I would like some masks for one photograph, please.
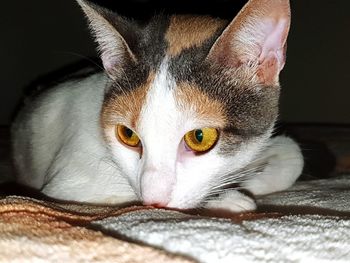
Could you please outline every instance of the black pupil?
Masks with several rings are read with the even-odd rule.
[[[196,140],[201,143],[203,140],[203,131],[199,129],[200,130],[196,130],[195,133]]]
[[[129,138],[131,138],[133,134],[133,131],[127,128],[125,128],[125,135]]]

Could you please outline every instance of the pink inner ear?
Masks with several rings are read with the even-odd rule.
[[[259,41],[261,43],[258,43],[261,49],[261,52],[259,58],[259,66],[257,74],[261,83],[268,85],[272,85],[278,81],[278,77],[279,73],[282,69],[285,63],[285,54],[284,46],[286,41],[288,26],[288,21],[285,19],[265,19],[259,26],[264,38]]]
[[[276,56],[278,71],[282,70],[285,63],[284,48],[285,43],[287,34],[288,22],[286,19],[280,19],[277,21],[271,20],[269,21],[264,20],[262,27],[262,31],[266,37],[261,44],[261,53],[259,59],[260,64],[264,63],[265,60],[268,59],[270,60],[272,56]]]

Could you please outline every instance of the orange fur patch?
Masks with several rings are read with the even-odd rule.
[[[182,50],[192,47],[200,46],[203,42],[210,38],[218,29],[223,27],[227,23],[223,20],[217,19],[212,18],[208,16],[197,17],[186,15],[179,16],[172,16],[170,20],[170,25],[166,33],[165,38],[167,41],[169,46],[167,54],[173,57],[180,54]]]
[[[140,113],[145,101],[147,93],[155,78],[155,73],[151,72],[146,82],[139,87],[131,91],[124,94],[119,94],[113,97],[106,102],[103,106],[101,116],[102,127],[113,126],[119,123],[123,124],[127,126],[132,129],[136,128]]]
[[[189,111],[194,114],[199,120],[203,120],[207,124],[217,128],[224,127],[227,121],[225,110],[222,104],[218,101],[209,97],[209,96],[204,93],[197,87],[191,84],[183,82],[177,85],[177,88],[175,92],[175,96],[178,106],[185,111]]]

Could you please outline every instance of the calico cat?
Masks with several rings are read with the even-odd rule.
[[[250,0],[231,22],[206,16],[179,15],[154,17],[147,25],[141,25],[85,0],[77,0],[87,17],[93,34],[98,44],[104,71],[85,78],[67,81],[41,93],[25,105],[12,126],[14,158],[18,182],[40,190],[45,194],[58,199],[101,204],[118,204],[131,201],[141,201],[146,205],[183,209],[202,207],[224,209],[231,211],[253,210],[255,206],[254,200],[236,190],[244,188],[254,194],[263,194],[286,189],[293,184],[302,171],[303,159],[299,147],[292,139],[282,136],[271,138],[278,112],[279,87],[279,74],[285,64],[286,42],[290,24],[290,8],[288,0]]]

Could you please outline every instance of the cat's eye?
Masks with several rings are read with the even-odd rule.
[[[140,141],[140,140],[136,133],[127,127],[123,125],[117,125],[116,128],[116,134],[120,140],[122,142],[127,145],[131,147],[135,147],[139,145]]]
[[[201,128],[203,129],[199,129],[193,130],[185,134],[184,139],[185,142],[188,148],[195,152],[205,152],[209,150],[214,146],[218,139],[219,135],[217,129],[213,128]]]

